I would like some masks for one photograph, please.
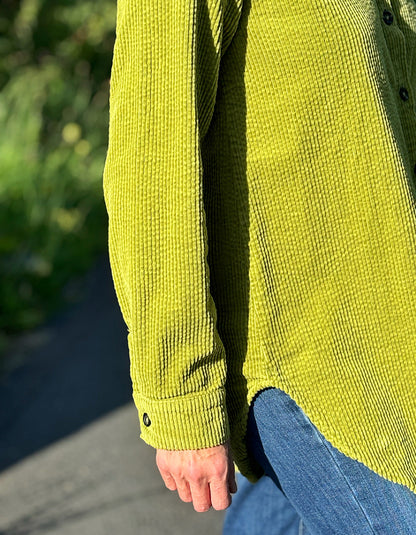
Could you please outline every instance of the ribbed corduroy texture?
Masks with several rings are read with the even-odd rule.
[[[383,476],[416,492],[416,198],[414,167],[416,163],[416,4],[411,0],[350,0],[308,3],[267,0],[118,0],[116,38],[111,72],[109,142],[103,180],[105,200],[109,216],[109,251],[115,287],[128,332],[134,402],[140,417],[142,439],[157,449],[194,449],[217,445],[230,438],[236,466],[254,483],[263,471],[247,453],[244,438],[249,404],[257,391],[272,385],[287,392],[335,447]]]

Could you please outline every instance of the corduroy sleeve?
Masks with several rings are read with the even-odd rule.
[[[224,443],[230,437],[225,400],[226,358],[224,347],[216,329],[217,312],[210,292],[207,256],[208,245],[202,191],[203,169],[199,145],[208,128],[215,104],[220,60],[224,44],[224,0],[118,0],[116,31],[110,85],[109,141],[103,176],[104,197],[109,218],[108,238],[110,262],[116,293],[127,328],[133,396],[139,415],[142,440],[156,448],[180,450],[205,448]]]

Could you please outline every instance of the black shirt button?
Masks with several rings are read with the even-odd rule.
[[[383,18],[384,22],[388,25],[391,25],[393,22],[393,14],[389,11],[385,9],[383,12]]]
[[[399,91],[400,96],[403,101],[407,101],[409,99],[409,95],[407,89],[403,87],[401,87]]]
[[[151,423],[150,419],[147,413],[144,413],[143,416],[143,422],[146,427],[149,427]]]

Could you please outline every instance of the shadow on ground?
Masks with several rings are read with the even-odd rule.
[[[127,339],[127,332],[116,297],[107,256],[103,255],[86,277],[83,301],[70,306],[45,325],[17,339],[11,349],[9,364],[0,379],[0,535],[80,535],[112,535],[117,532],[126,535],[212,535],[221,533],[225,511],[212,510],[198,514],[190,503],[182,502],[177,493],[166,488],[155,463],[155,450],[141,440],[139,420],[132,396]]]
[[[127,330],[116,300],[107,254],[99,258],[91,271],[86,275],[84,283],[85,293],[82,302],[69,306],[41,328],[22,336],[11,349],[10,360],[20,362],[10,370],[2,373],[0,384],[0,471],[56,441],[70,434],[96,419],[124,404],[132,402],[128,352],[126,336]]]

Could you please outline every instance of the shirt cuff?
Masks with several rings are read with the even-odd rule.
[[[211,392],[162,400],[149,398],[136,391],[133,391],[133,399],[139,415],[141,431],[140,438],[153,447],[158,449],[175,450],[192,450],[206,448],[223,444],[229,439],[230,435],[224,388]]]

